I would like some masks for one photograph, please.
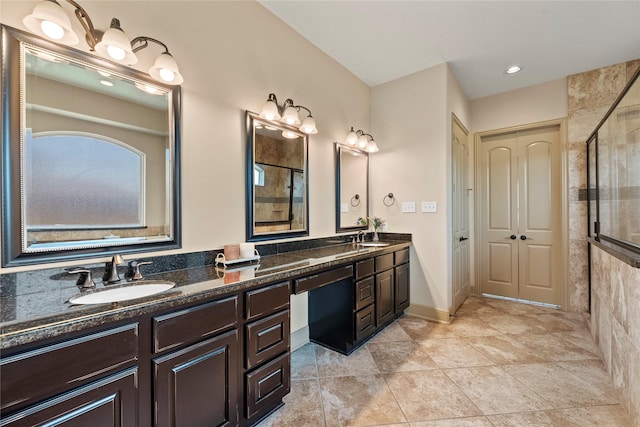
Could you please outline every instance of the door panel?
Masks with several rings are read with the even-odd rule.
[[[527,300],[559,305],[561,304],[562,257],[561,248],[561,199],[562,195],[561,160],[561,145],[559,125],[544,128],[518,132],[520,184],[520,207],[519,245],[521,278],[519,298]]]
[[[481,198],[483,203],[482,216],[482,234],[480,252],[480,280],[482,292],[516,298],[518,297],[518,261],[517,222],[517,137],[513,134],[502,134],[494,136],[483,138],[480,153],[479,152],[483,173],[481,185]]]

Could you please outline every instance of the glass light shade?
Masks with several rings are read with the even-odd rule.
[[[358,138],[358,147],[361,149],[366,149],[366,148],[368,145],[369,144],[368,139],[366,135],[360,135]]]
[[[110,28],[104,33],[100,42],[96,44],[95,51],[102,57],[127,65],[135,65],[138,61],[136,55],[133,53],[130,42],[125,33],[119,28],[114,28]]]
[[[278,111],[278,108],[275,102],[269,99],[264,103],[260,116],[268,120],[279,120],[281,116]]]
[[[307,116],[309,117],[306,117],[299,129],[303,132],[307,134],[317,134],[318,132],[317,128],[316,127],[316,123],[312,116]]]
[[[355,146],[358,141],[358,136],[352,127],[345,140],[345,141],[348,145]]]
[[[300,125],[300,121],[299,116],[297,110],[292,106],[288,106],[285,110],[282,116],[281,120],[288,124],[289,125]]]
[[[42,1],[35,6],[32,13],[23,19],[23,23],[29,30],[38,35],[67,45],[75,45],[79,43],[79,39],[77,35],[73,30],[68,16],[60,4],[50,1]]]
[[[287,130],[285,130],[282,132],[282,136],[288,139],[295,139],[299,137],[299,136],[300,135],[295,132]]]
[[[173,57],[168,52],[164,52],[157,58],[153,66],[150,68],[149,73],[153,78],[161,82],[176,85],[183,83],[184,80],[182,76],[179,72],[177,63]]]
[[[366,151],[370,153],[374,153],[379,151],[379,149],[376,142],[372,140],[368,143],[366,150]]]

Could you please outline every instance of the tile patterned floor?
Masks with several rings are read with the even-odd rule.
[[[415,317],[405,316],[395,321],[348,357],[310,343],[292,353],[292,385],[283,407],[260,423],[260,427],[388,426],[425,427],[600,426],[631,426],[630,421],[608,376],[587,327],[587,316],[501,300],[470,297],[459,310],[455,321],[448,325],[429,322]]]

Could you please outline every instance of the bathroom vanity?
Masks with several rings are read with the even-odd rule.
[[[292,293],[309,292],[309,328],[311,341],[348,354],[402,313],[409,303],[409,241],[395,241],[384,247],[353,249],[351,245],[337,245],[263,257],[250,278],[222,273],[211,265],[158,274],[156,279],[176,281],[177,286],[170,291],[140,300],[80,307],[63,305],[40,317],[2,323],[1,396],[1,426],[28,426],[41,424],[146,426],[253,425],[283,404],[281,399],[290,391],[290,297]]]

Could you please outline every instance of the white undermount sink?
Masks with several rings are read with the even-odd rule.
[[[357,244],[362,247],[382,247],[390,245],[388,244],[390,243],[378,242],[362,242]]]
[[[94,292],[81,294],[75,296],[69,299],[70,304],[79,304],[83,305],[108,303],[126,301],[138,298],[146,297],[154,295],[175,287],[175,283],[167,281],[155,281],[150,280],[146,281],[141,281],[116,287],[102,289]]]

